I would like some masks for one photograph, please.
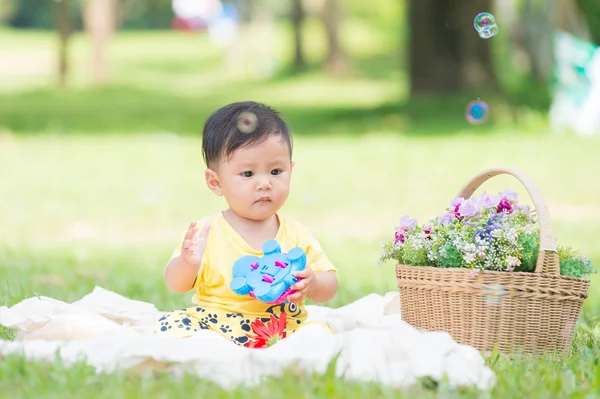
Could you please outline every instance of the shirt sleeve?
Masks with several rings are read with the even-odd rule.
[[[314,272],[321,272],[330,271],[337,272],[336,268],[330,260],[318,241],[310,232],[305,232],[305,239],[304,246],[307,259],[307,266],[311,267]]]

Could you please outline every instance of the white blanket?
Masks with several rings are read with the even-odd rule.
[[[351,380],[374,381],[398,387],[412,385],[418,378],[427,376],[439,381],[445,376],[452,386],[474,386],[480,389],[490,389],[496,382],[495,374],[485,365],[482,355],[472,347],[456,343],[449,334],[440,332],[420,332],[400,319],[399,293],[391,292],[384,296],[371,294],[343,307],[335,309],[322,306],[307,306],[310,320],[324,321],[330,325],[336,334],[332,335],[317,324],[306,326],[291,336],[266,349],[252,349],[240,347],[231,343],[212,331],[203,330],[191,339],[178,339],[153,335],[154,323],[162,313],[151,304],[129,299],[97,286],[93,292],[72,304],[45,297],[35,297],[24,300],[10,308],[0,306],[0,324],[17,330],[16,341],[0,341],[0,354],[23,354],[26,358],[55,361],[58,348],[63,364],[71,365],[82,360],[100,372],[122,370],[168,369],[179,375],[186,371],[211,380],[230,390],[242,383],[248,385],[259,383],[263,377],[281,375],[284,370],[299,372],[323,372],[337,355],[336,370],[338,376]]]

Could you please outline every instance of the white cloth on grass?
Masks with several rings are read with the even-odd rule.
[[[422,332],[401,320],[399,294],[393,291],[384,296],[371,294],[340,308],[308,305],[309,319],[328,323],[334,332],[334,336],[318,324],[305,326],[291,336],[266,349],[253,349],[236,346],[215,332],[203,330],[189,340],[153,335],[155,323],[162,313],[152,304],[130,299],[97,286],[90,294],[71,304],[47,297],[34,297],[24,300],[10,308],[0,306],[0,324],[17,330],[15,341],[0,340],[0,355],[21,354],[29,359],[55,361],[58,348],[62,363],[68,365],[81,362],[91,365],[99,372],[129,370],[167,369],[179,374],[186,371],[215,382],[227,389],[234,389],[238,384],[259,384],[263,377],[280,375],[286,370],[297,372],[324,372],[337,355],[336,374],[342,378],[359,381],[375,381],[396,387],[409,386],[423,376],[439,381],[444,378],[453,386],[471,386],[488,390],[495,384],[496,376],[486,365],[480,352],[470,346],[458,344],[445,332]]]

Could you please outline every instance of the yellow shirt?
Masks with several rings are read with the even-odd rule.
[[[196,290],[193,301],[196,305],[209,309],[213,309],[231,313],[240,313],[248,317],[266,315],[273,306],[252,298],[248,295],[239,295],[233,292],[229,286],[232,279],[232,267],[236,260],[245,255],[263,256],[263,252],[255,250],[234,230],[224,217],[222,211],[214,215],[202,219],[197,222],[199,232],[206,222],[210,220],[211,225],[207,240],[207,244],[196,281],[191,291]],[[279,244],[283,253],[294,247],[300,247],[306,252],[307,264],[315,273],[325,271],[337,271],[319,244],[306,227],[295,221],[277,214],[280,224],[275,239]],[[300,320],[306,320],[307,314],[303,302],[292,307],[294,312],[287,316]],[[172,257],[178,257],[181,252],[181,244],[174,252]]]

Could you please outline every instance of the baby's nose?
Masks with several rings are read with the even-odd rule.
[[[265,177],[259,180],[258,187],[260,189],[267,189],[271,188],[271,184],[270,179]]]

